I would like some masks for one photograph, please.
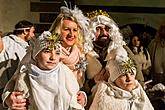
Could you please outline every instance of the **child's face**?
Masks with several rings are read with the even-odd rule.
[[[37,65],[40,69],[45,70],[50,70],[56,67],[56,66],[59,62],[60,58],[60,54],[57,50],[53,49],[52,50],[48,49],[43,49],[41,52],[40,51],[36,57]]]
[[[135,75],[133,72],[131,73],[124,74],[120,76],[115,80],[115,84],[122,89],[128,91],[133,91],[131,90],[135,89],[136,85],[135,80]]]

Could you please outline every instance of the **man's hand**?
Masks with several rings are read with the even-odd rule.
[[[23,96],[23,92],[17,91],[12,92],[6,99],[5,102],[8,107],[12,110],[26,110],[29,103],[28,104],[27,98],[26,100]]]

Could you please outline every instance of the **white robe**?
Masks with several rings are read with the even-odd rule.
[[[112,84],[104,83],[100,83],[98,86],[98,88],[93,101],[92,105],[91,105],[89,110],[154,110],[154,109],[151,104],[145,92],[142,88],[138,82],[138,87],[131,92],[129,92],[119,88]]]
[[[15,86],[15,90],[17,90],[24,91],[25,95],[25,99],[29,97],[29,88],[25,82],[24,79],[25,79],[23,74],[28,74],[33,97],[35,99],[33,99],[38,109],[39,110],[80,110],[84,108],[79,104],[77,102],[77,93],[79,90],[79,86],[77,81],[75,77],[69,68],[65,65],[61,63],[59,63],[55,68],[49,71],[41,70],[36,66],[32,64],[31,63],[31,67],[28,69],[28,73],[26,71],[26,67],[20,71],[24,70],[25,72],[20,73],[20,75],[17,81]],[[32,106],[33,103],[29,104]]]

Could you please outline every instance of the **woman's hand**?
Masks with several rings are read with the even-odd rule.
[[[83,108],[85,106],[87,102],[87,98],[85,94],[85,92],[79,91],[78,90],[77,97],[77,101]]]
[[[6,99],[5,102],[8,107],[12,110],[26,110],[28,105],[28,103],[27,99],[23,98],[23,92],[17,91],[12,92]]]

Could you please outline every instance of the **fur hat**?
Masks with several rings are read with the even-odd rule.
[[[112,59],[108,60],[106,67],[107,71],[108,70],[110,74],[109,80],[110,82],[114,82],[118,77],[124,74],[127,74],[129,72],[134,72],[132,73],[136,74],[136,70],[134,61],[130,58],[129,58],[126,50],[121,46],[122,47],[118,47],[117,49],[112,50],[110,55],[108,56]]]

